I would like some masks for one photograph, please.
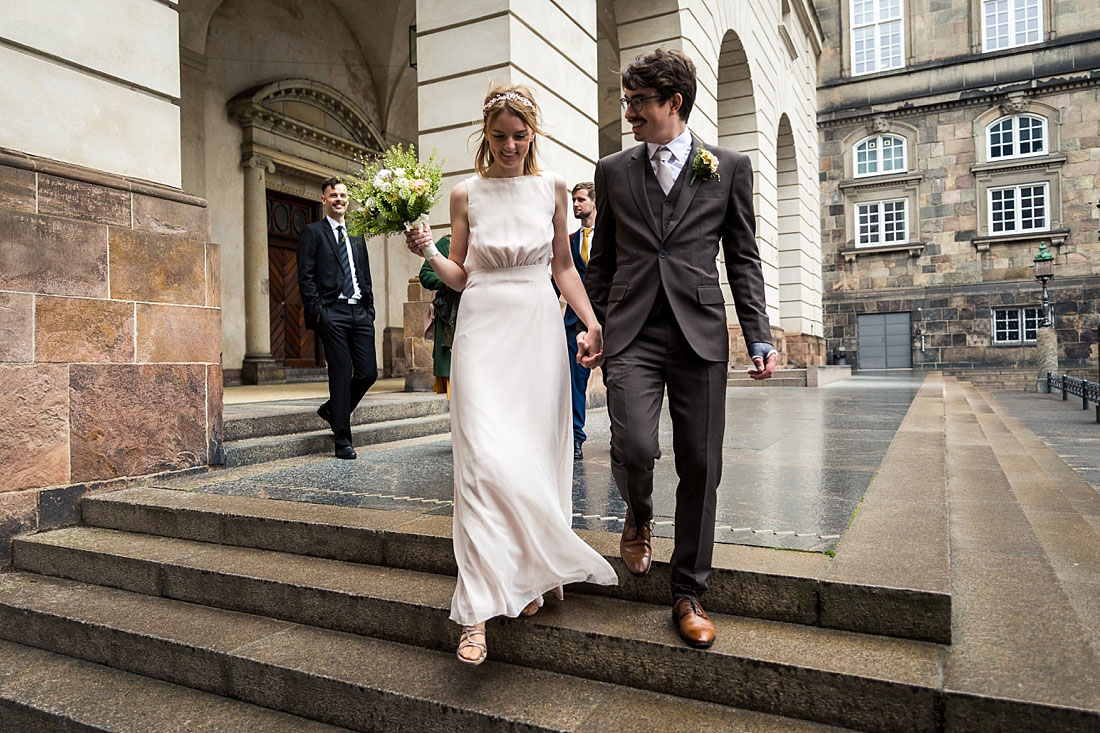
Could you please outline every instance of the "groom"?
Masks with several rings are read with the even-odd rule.
[[[624,114],[639,145],[599,160],[595,173],[597,211],[591,254],[587,267],[586,288],[604,332],[604,354],[612,432],[611,463],[614,477],[628,508],[619,550],[630,573],[642,576],[650,570],[654,460],[660,457],[658,431],[663,395],[667,387],[677,477],[674,550],[670,561],[674,619],[683,640],[695,648],[711,646],[716,632],[700,603],[711,567],[717,487],[721,471],[729,345],[724,302],[716,263],[720,242],[739,321],[754,364],[749,376],[759,380],[771,378],[777,361],[765,308],[764,285],[755,235],[752,168],[746,155],[701,143],[686,127],[697,92],[694,62],[678,51],[660,49],[638,58],[622,72]],[[582,364],[595,367],[602,361],[580,344]]]

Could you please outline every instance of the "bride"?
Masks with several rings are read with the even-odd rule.
[[[589,330],[578,339],[578,357],[590,362],[602,354],[602,331],[572,261],[567,230],[569,195],[563,178],[537,168],[538,109],[529,90],[520,86],[494,87],[485,98],[475,166],[476,175],[455,186],[450,195],[451,242],[448,258],[438,253],[428,230],[407,233],[409,250],[424,256],[443,283],[462,294],[452,351],[452,429],[455,493],[453,535],[458,577],[449,618],[463,627],[456,656],[464,663],[479,665],[487,656],[485,621],[496,616],[533,615],[543,604],[543,594],[553,589],[561,600],[563,584],[584,581],[606,585],[617,584],[617,576],[607,561],[571,530],[572,425],[568,359],[563,322],[546,266],[548,262],[562,294]]]

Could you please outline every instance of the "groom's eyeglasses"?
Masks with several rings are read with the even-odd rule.
[[[659,93],[655,95],[641,96],[637,96],[630,98],[624,96],[620,99],[623,111],[625,111],[628,107],[636,113],[640,112],[646,101],[653,99],[658,99],[662,97]]]

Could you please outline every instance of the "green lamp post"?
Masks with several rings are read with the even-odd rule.
[[[1047,242],[1040,242],[1040,249],[1033,259],[1034,267],[1034,276],[1042,285],[1042,328],[1049,328],[1053,326],[1048,297],[1047,282],[1053,278],[1053,255],[1049,252]]]

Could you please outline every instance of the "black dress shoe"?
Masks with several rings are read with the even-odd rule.
[[[344,446],[335,448],[335,457],[340,459],[353,460],[357,458],[357,455],[354,449],[350,446]]]
[[[574,441],[574,451],[573,456],[575,460],[583,459],[582,441]]]
[[[317,409],[317,415],[330,425],[330,429],[333,427],[332,420],[331,404],[327,401]]]

